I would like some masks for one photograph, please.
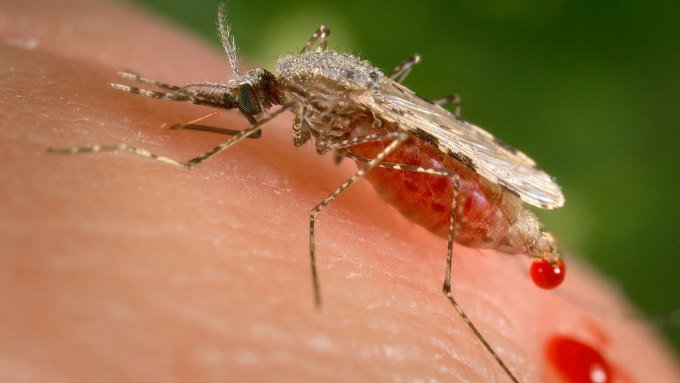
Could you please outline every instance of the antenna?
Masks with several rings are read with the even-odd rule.
[[[231,33],[231,29],[227,22],[227,6],[224,2],[219,4],[218,13],[218,27],[220,34],[220,39],[229,60],[230,66],[235,74],[239,74],[237,66],[236,49],[234,37]]]

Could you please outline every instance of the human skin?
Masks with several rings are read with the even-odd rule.
[[[291,115],[283,116],[265,126],[261,140],[246,140],[191,171],[129,154],[49,155],[45,148],[124,142],[181,160],[190,158],[225,140],[225,136],[196,132],[162,130],[160,125],[189,121],[211,110],[197,106],[136,96],[109,88],[117,70],[127,68],[174,85],[205,80],[224,81],[229,77],[225,55],[151,15],[121,5],[75,0],[57,2],[46,1],[2,2],[0,9],[0,214],[0,381],[390,381],[509,381],[441,293],[447,242],[414,225],[383,203],[367,182],[358,182],[317,217],[317,251],[324,306],[318,311],[313,304],[308,255],[308,212],[357,169],[349,160],[337,167],[329,156],[318,157],[310,145],[297,149],[290,144]],[[626,319],[633,310],[607,282],[572,257],[568,259],[568,278],[558,292],[539,290],[528,279],[526,258],[455,246],[453,291],[473,321],[521,381],[560,381],[544,354],[546,343],[555,335],[569,335],[596,348],[613,367],[615,382],[673,382],[680,378],[675,359],[651,327],[639,320]],[[209,120],[214,125],[242,129],[248,124],[238,113],[228,112]],[[567,297],[587,298],[588,306]]]

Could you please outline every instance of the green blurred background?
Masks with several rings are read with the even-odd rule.
[[[678,200],[680,193],[680,142],[678,97],[680,93],[680,1],[577,1],[547,0],[389,1],[348,0],[334,3],[311,0],[282,1],[232,0],[228,8],[240,55],[271,70],[277,55],[296,52],[322,22],[332,28],[330,47],[355,53],[387,71],[416,51],[424,58],[405,83],[425,97],[436,98],[456,91],[463,97],[463,116],[531,155],[542,167],[558,178],[566,196],[566,206],[553,212],[538,212],[549,230],[557,234],[567,249],[584,257],[617,282],[647,315],[654,316],[678,310],[680,289],[680,211]],[[215,28],[217,1],[157,0],[136,0],[163,13],[215,43],[215,50],[220,49]],[[680,329],[666,326],[663,331],[680,350]]]

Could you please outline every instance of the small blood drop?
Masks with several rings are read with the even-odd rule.
[[[532,279],[536,285],[544,289],[552,289],[560,285],[564,281],[566,270],[564,262],[560,259],[556,261],[550,261],[543,259],[537,259],[532,262],[530,273]]]
[[[601,354],[596,350],[590,346],[567,336],[555,336],[548,343],[546,350],[546,354],[547,358],[560,375],[566,382],[581,383],[607,383],[612,381],[612,375],[610,366]]]

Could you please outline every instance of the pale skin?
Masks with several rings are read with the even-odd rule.
[[[0,5],[3,21],[0,50],[0,229],[0,381],[397,381],[509,381],[440,292],[445,270],[446,241],[418,228],[383,203],[367,182],[358,182],[317,217],[317,256],[324,306],[318,311],[314,306],[308,259],[308,212],[357,169],[349,160],[336,167],[331,156],[318,157],[311,146],[295,149],[290,138],[291,114],[284,115],[265,126],[261,140],[247,140],[191,171],[127,154],[59,155],[46,153],[46,147],[127,142],[184,161],[227,139],[211,133],[161,130],[160,125],[189,121],[212,110],[208,108],[135,96],[109,88],[117,70],[127,68],[171,84],[228,79],[227,58],[168,24],[123,6],[72,0],[59,3],[48,1]],[[570,335],[598,349],[616,370],[614,382],[677,381],[680,376],[675,358],[648,324],[622,316],[631,310],[613,288],[573,258],[566,259],[569,269],[561,294],[537,289],[528,278],[526,258],[454,246],[453,291],[472,320],[521,381],[556,381],[556,374],[542,353],[551,335]],[[243,130],[248,122],[233,111],[208,119],[209,124]],[[581,296],[607,310],[594,310],[564,297]]]

